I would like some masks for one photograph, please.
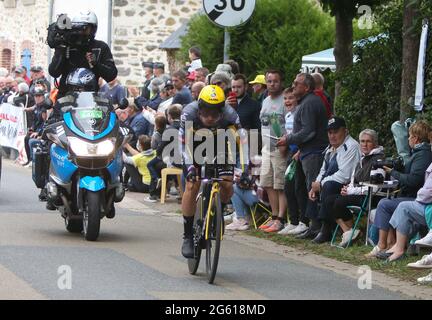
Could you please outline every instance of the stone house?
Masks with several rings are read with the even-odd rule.
[[[85,2],[88,7],[102,5],[108,8],[108,16],[107,32],[110,36],[108,40],[119,71],[119,78],[122,83],[128,85],[141,85],[143,73],[141,63],[143,61],[158,61],[163,62],[169,67],[166,52],[158,47],[175,31],[188,21],[192,15],[201,9],[201,0],[93,0]],[[54,8],[60,8],[67,0],[2,0],[0,4],[0,20],[2,25],[0,29],[0,67],[4,67],[10,70],[13,65],[24,65],[28,67],[34,65],[41,65],[46,71],[53,52],[45,43],[47,28],[54,15]],[[72,2],[77,5],[80,1],[76,0]]]

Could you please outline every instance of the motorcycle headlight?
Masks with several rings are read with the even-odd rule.
[[[108,156],[114,152],[115,146],[115,139],[109,139],[99,142],[95,143],[91,143],[87,142],[75,137],[69,137],[68,140],[69,140],[70,148],[75,155],[79,157],[104,157]]]

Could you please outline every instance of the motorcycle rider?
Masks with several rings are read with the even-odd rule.
[[[63,44],[55,48],[55,52],[52,60],[49,66],[49,71],[50,75],[56,78],[61,77],[58,88],[59,89],[58,96],[60,98],[70,91],[66,83],[66,78],[70,72],[77,68],[86,68],[91,70],[96,76],[97,81],[101,76],[106,82],[110,82],[117,77],[117,71],[111,51],[108,45],[104,42],[95,39],[96,32],[98,27],[98,21],[94,12],[84,12],[74,17],[71,22],[72,29],[79,29],[79,36],[74,38],[74,43],[70,45]]]

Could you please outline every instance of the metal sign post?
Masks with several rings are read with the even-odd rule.
[[[247,22],[251,17],[255,9],[256,0],[203,0],[203,4],[204,10],[208,18],[215,24],[225,29],[224,36],[224,61],[229,59],[230,34],[227,28],[241,25]]]
[[[231,39],[230,34],[227,28],[225,28],[224,35],[224,61],[227,61],[229,58],[229,50],[231,42]]]

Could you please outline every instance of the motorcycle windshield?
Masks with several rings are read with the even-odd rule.
[[[77,95],[73,108],[70,110],[73,121],[76,127],[83,133],[88,136],[94,137],[100,134],[108,127],[110,119],[110,111],[111,109],[107,100],[93,93],[84,92]]]

